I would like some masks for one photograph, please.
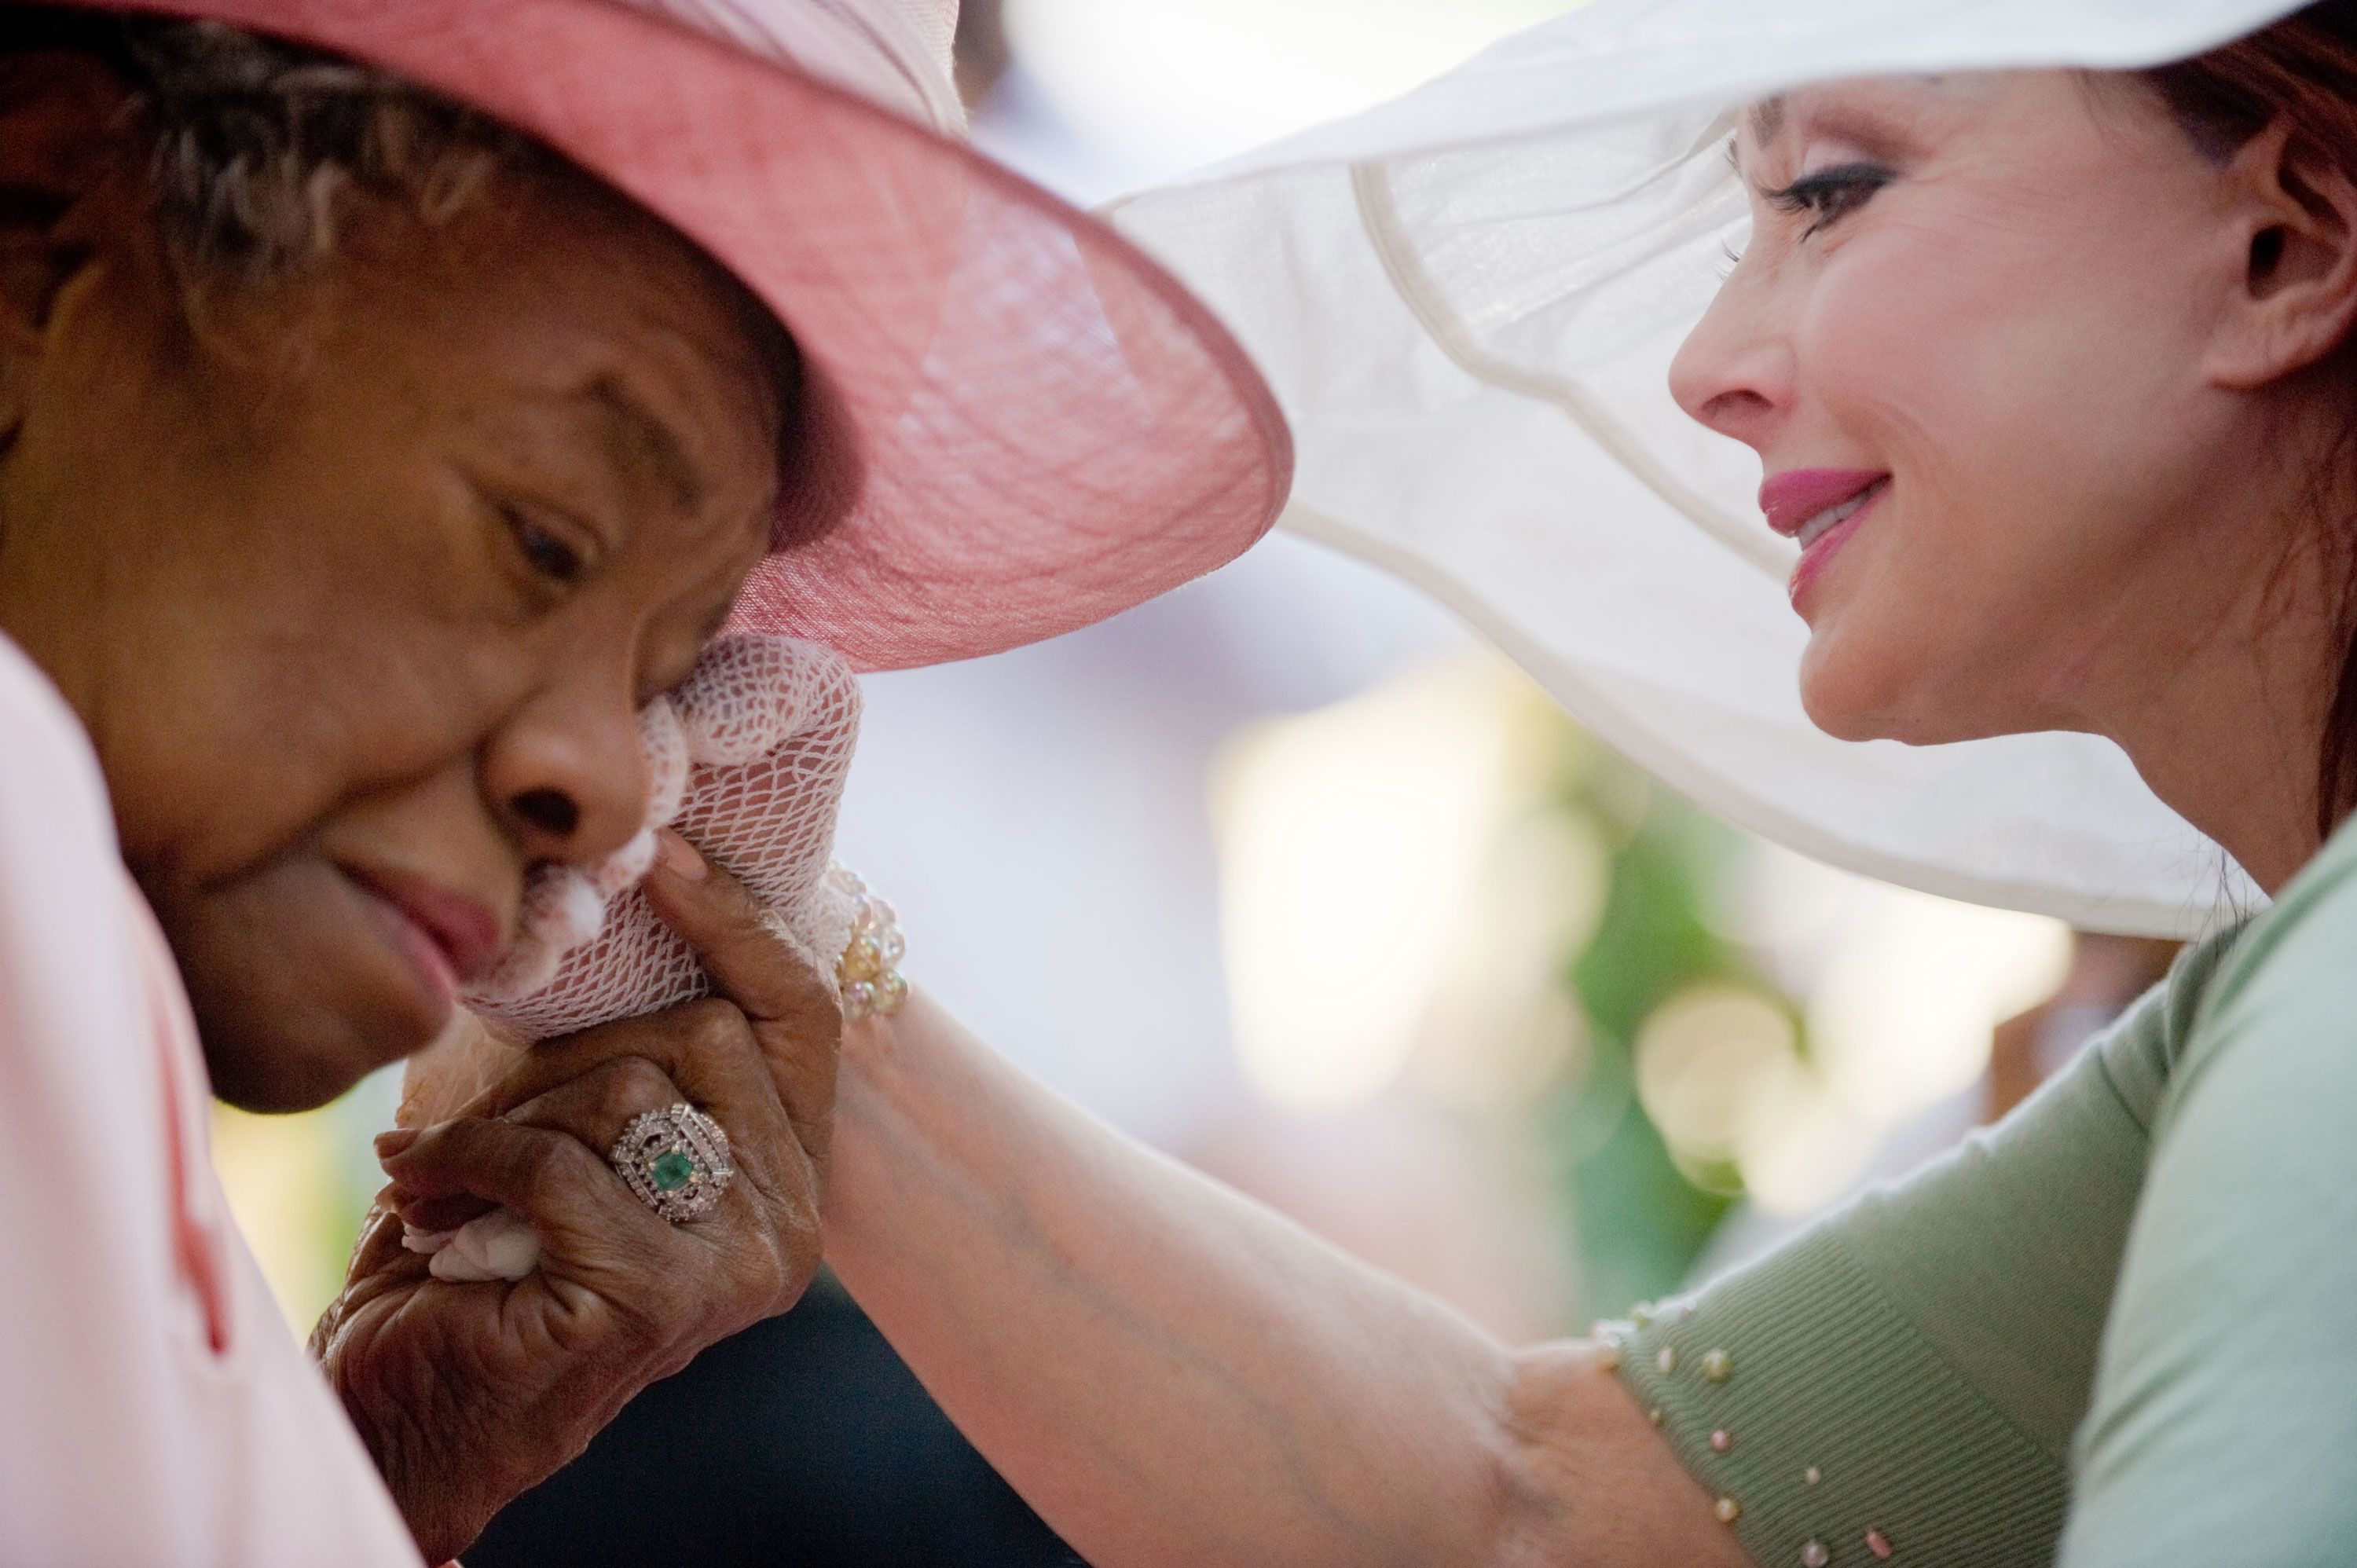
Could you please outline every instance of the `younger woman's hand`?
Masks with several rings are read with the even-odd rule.
[[[392,1182],[365,1226],[346,1288],[314,1332],[315,1350],[432,1563],[456,1556],[508,1500],[570,1459],[646,1384],[676,1370],[705,1346],[796,1303],[819,1266],[819,1212],[842,1024],[833,987],[736,881],[674,841],[647,886],[655,906],[697,948],[720,995],[547,1042],[518,1056],[456,1116],[380,1142]],[[704,1218],[673,1225],[641,1204],[607,1161],[607,1152],[634,1116],[685,1101],[715,1119],[727,1133],[736,1177]],[[403,1219],[439,1229],[500,1204],[524,1217],[540,1243],[540,1270],[515,1283],[451,1283],[430,1277],[424,1258],[402,1246]]]

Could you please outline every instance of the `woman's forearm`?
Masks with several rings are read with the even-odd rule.
[[[856,1031],[844,1061],[827,1215],[829,1261],[945,1408],[1007,1477],[1097,1568],[1312,1565],[1649,1563],[1701,1520],[1684,1561],[1708,1563],[1732,1546],[1626,1395],[1577,1346],[1519,1357],[1455,1314],[1238,1196],[1101,1126],[1003,1062],[920,996],[890,1024]],[[1573,1506],[1609,1495],[1620,1492],[1609,1513]],[[1647,1549],[1617,1560],[1609,1547],[1621,1539]]]

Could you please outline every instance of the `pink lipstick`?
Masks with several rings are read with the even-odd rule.
[[[1803,468],[1771,477],[1760,489],[1760,505],[1772,529],[1799,542],[1803,553],[1790,579],[1788,591],[1796,607],[1804,591],[1872,510],[1887,489],[1889,477],[1886,472]]]

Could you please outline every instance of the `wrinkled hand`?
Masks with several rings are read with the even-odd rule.
[[[650,901],[700,953],[718,995],[495,1057],[476,1056],[452,1070],[506,1068],[453,1117],[379,1142],[392,1182],[365,1224],[346,1288],[315,1330],[313,1347],[431,1563],[455,1557],[508,1500],[576,1455],[641,1387],[684,1366],[703,1347],[794,1305],[814,1274],[821,1255],[819,1205],[842,1025],[833,988],[734,878],[716,867],[696,877],[668,868],[681,843],[646,883]],[[728,1133],[737,1177],[707,1217],[674,1227],[641,1205],[606,1161],[606,1153],[633,1116],[684,1101],[712,1115]],[[540,1270],[515,1283],[452,1283],[430,1277],[425,1259],[402,1246],[403,1219],[442,1230],[500,1204],[527,1219],[541,1246]]]

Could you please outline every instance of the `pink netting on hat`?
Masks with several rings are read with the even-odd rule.
[[[716,863],[742,878],[813,961],[830,975],[849,938],[855,902],[827,878],[839,801],[857,736],[862,698],[855,676],[840,656],[812,643],[740,633],[716,641],[682,688],[649,705],[640,719],[653,780],[647,831],[601,866],[543,868],[529,888],[519,935],[495,973],[468,1000],[476,1012],[526,1039],[543,1038],[666,1007],[707,993],[710,986],[694,954],[658,917],[637,886],[654,855],[653,827],[672,825]]]

